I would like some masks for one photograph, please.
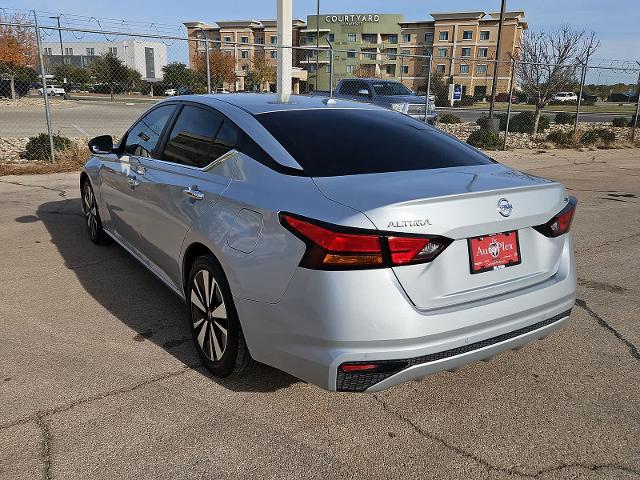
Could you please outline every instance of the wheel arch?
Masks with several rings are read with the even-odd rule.
[[[209,247],[202,243],[195,241],[186,248],[182,260],[182,287],[186,299],[187,297],[187,286],[189,273],[196,258],[206,255],[211,257],[211,258],[223,274],[224,274],[228,285],[228,279],[225,271],[217,257]]]

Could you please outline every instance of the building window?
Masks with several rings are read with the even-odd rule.
[[[325,68],[325,72],[327,73],[331,73],[331,67],[330,65],[326,65]]]
[[[472,40],[473,38],[473,32],[470,30],[464,30],[463,33],[463,40]]]
[[[278,37],[277,35],[275,36],[271,36],[270,38],[270,42],[272,45],[276,45],[278,42]],[[274,56],[273,58],[275,58]]]
[[[50,56],[52,55],[52,48],[47,47],[45,48],[44,49],[44,54]]]
[[[73,56],[73,48],[69,47],[65,47],[65,56]]]
[[[470,57],[471,55],[471,48],[469,47],[463,47],[461,50],[461,56],[464,57]]]
[[[242,36],[241,39],[241,43],[248,44],[249,42],[249,37],[247,36]]]
[[[254,37],[257,44],[264,44],[264,38],[262,35]]]
[[[249,51],[247,50],[242,50],[241,53],[241,58],[244,59],[248,59],[249,57]]]
[[[110,54],[117,56],[117,47],[109,47],[108,49]]]
[[[421,70],[423,74],[424,73],[428,72],[429,66],[428,64],[424,64],[421,66]]]
[[[231,42],[231,36],[224,36],[224,42],[229,42],[227,43]]]
[[[468,74],[469,72],[469,65],[465,64],[461,64],[460,67],[460,74]]]
[[[388,40],[388,43],[392,43],[397,44],[398,42],[398,35],[394,34],[387,36]]]
[[[438,48],[438,56],[441,57],[446,57],[447,55],[447,48]]]
[[[271,50],[270,53],[270,58],[275,59],[277,58],[277,51],[275,50]]]
[[[355,42],[357,41],[357,37],[356,33],[348,33],[347,36],[347,41],[350,42]]]
[[[432,48],[425,48],[423,51],[423,56],[431,56],[432,54]]]
[[[480,31],[480,40],[485,40],[485,41],[490,39],[490,31]]]
[[[403,65],[402,64],[401,69],[402,74],[406,74],[405,75],[409,73],[409,66],[407,65]]]
[[[363,43],[377,43],[377,34],[362,34],[362,39]]]
[[[448,39],[448,31],[440,31],[439,34],[439,40],[442,41],[447,41]]]
[[[248,67],[246,64],[243,64],[241,68],[242,68],[243,71],[247,71]]]
[[[386,66],[386,71],[387,75],[394,76],[395,76],[395,65],[391,64]]]
[[[488,56],[488,48],[478,48],[477,52],[478,52],[477,56],[480,58],[487,58]]]
[[[410,50],[406,49],[402,49],[401,52],[402,55],[410,55]]]
[[[346,73],[353,74],[355,70],[355,65],[346,65]]]
[[[411,42],[411,34],[407,33],[403,34],[402,35],[402,39],[403,43],[407,43]]]
[[[433,43],[433,32],[426,32],[424,35],[424,41],[427,43]]]
[[[442,74],[446,73],[445,72],[445,65],[443,64],[440,64],[436,65],[436,72]]]
[[[348,51],[347,54],[347,58],[356,58],[356,52],[354,51]]]
[[[154,52],[154,48],[145,47],[145,64],[146,78],[155,78],[155,67]]]
[[[312,64],[308,65],[308,71],[311,73],[315,73],[316,71],[316,66],[315,64]]]
[[[480,75],[486,75],[487,73],[487,65],[485,64],[481,64],[476,66],[476,73]]]
[[[315,34],[313,33],[307,33],[306,38],[307,43],[314,43],[315,41]]]
[[[330,42],[334,42],[335,40],[335,34],[331,33],[329,33],[328,37],[328,41]]]
[[[87,47],[86,50],[86,55],[89,56],[95,56],[95,52],[94,48],[90,47]]]

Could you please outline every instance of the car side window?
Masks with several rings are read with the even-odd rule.
[[[237,147],[239,138],[239,130],[232,122],[227,119],[225,119],[214,140],[211,150],[211,155],[213,159],[215,159],[223,155],[229,151]]]
[[[354,83],[356,82],[348,81],[343,81],[343,82],[340,89],[340,94],[348,94],[354,91],[355,87]]]
[[[134,126],[127,135],[124,148],[126,154],[144,157],[152,157],[163,130],[165,126],[175,110],[176,105],[163,105],[153,110],[146,115],[139,121]]]
[[[163,160],[180,164],[201,168],[211,163],[219,155],[214,152],[213,145],[214,140],[224,120],[222,115],[213,111],[186,104],[182,110],[170,133],[163,155]]]

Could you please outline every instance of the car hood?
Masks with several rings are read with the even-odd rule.
[[[380,95],[376,98],[384,102],[390,103],[394,103],[425,104],[425,96],[409,95]],[[432,101],[429,103],[433,103]]]

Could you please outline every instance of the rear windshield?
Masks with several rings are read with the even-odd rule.
[[[491,159],[473,148],[442,133],[438,130],[410,117],[392,111],[351,109],[307,110],[279,111],[255,115],[257,119],[300,164],[307,175],[315,177],[337,176],[479,165],[494,163]]]
[[[396,82],[375,82],[372,84],[375,91],[378,95],[386,96],[401,95],[411,95],[414,93],[404,85],[400,83]]]

